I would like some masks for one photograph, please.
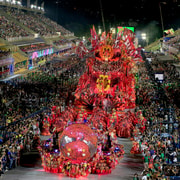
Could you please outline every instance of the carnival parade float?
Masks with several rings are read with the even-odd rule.
[[[117,34],[117,36],[114,40],[111,33],[106,34],[104,32],[101,37],[97,35],[94,26],[91,30],[91,42],[92,48],[88,53],[89,54],[86,60],[86,71],[80,78],[75,94],[75,98],[74,105],[69,107],[61,113],[58,107],[53,107],[51,115],[48,118],[49,123],[53,128],[52,137],[49,141],[45,141],[39,148],[42,159],[42,164],[46,172],[63,173],[68,176],[75,177],[86,176],[91,173],[98,174],[108,174],[115,168],[119,161],[123,157],[124,151],[122,145],[117,142],[117,137],[131,137],[135,130],[135,127],[138,123],[138,130],[143,131],[144,129],[145,119],[141,117],[142,114],[137,115],[134,111],[136,98],[135,91],[135,86],[136,80],[135,75],[138,71],[136,63],[141,61],[141,57],[138,55],[133,43],[135,35],[131,30],[125,28]],[[76,50],[81,56],[87,54],[87,50],[81,42]]]

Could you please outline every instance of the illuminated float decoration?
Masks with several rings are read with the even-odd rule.
[[[84,124],[72,124],[64,129],[64,131],[60,134],[59,141],[59,145],[60,151],[65,158],[75,161],[87,161],[91,159],[93,157],[97,150],[97,137],[94,131],[88,126]]]
[[[104,32],[101,37],[98,37],[94,27],[91,30],[91,41],[92,49],[88,54],[89,56],[86,61],[87,66],[87,70],[80,78],[75,94],[75,98],[74,107],[68,107],[63,113],[58,113],[58,107],[52,109],[52,117],[49,117],[53,127],[53,132],[59,136],[59,149],[56,149],[57,153],[47,152],[46,145],[40,148],[40,151],[42,155],[42,164],[46,171],[55,172],[62,172],[68,176],[75,177],[86,176],[90,173],[101,174],[111,173],[111,170],[117,165],[119,160],[123,157],[124,151],[122,145],[118,144],[117,137],[130,137],[132,131],[134,127],[138,122],[138,118],[133,111],[135,107],[135,75],[137,71],[136,63],[142,61],[140,56],[136,52],[133,42],[135,35],[133,32],[125,28],[117,34],[116,40],[112,38],[110,33],[106,36]],[[87,53],[87,50],[81,42],[77,48],[77,52],[81,57]],[[49,145],[52,150],[54,145]]]

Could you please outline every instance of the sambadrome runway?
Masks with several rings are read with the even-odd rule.
[[[89,174],[87,178],[83,177],[77,178],[80,180],[86,179],[95,180],[131,180],[133,177],[134,173],[138,173],[139,177],[143,169],[142,155],[136,155],[130,154],[131,146],[132,148],[132,143],[129,139],[125,138],[119,138],[119,143],[123,144],[125,152],[124,156],[116,167],[112,172],[111,174],[103,175],[99,175]],[[37,152],[32,152],[24,155],[24,157],[29,164],[24,164],[24,167],[20,166],[15,169],[12,170],[7,172],[3,175],[1,179],[6,180],[63,180],[74,179],[76,178],[71,178],[66,176],[61,173],[54,174],[54,173],[46,173],[41,165],[41,162],[40,157]],[[31,161],[32,159],[36,159],[36,161]]]

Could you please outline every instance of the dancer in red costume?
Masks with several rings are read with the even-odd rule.
[[[145,124],[147,120],[143,117],[142,112],[143,111],[139,111],[138,113],[137,111],[138,119],[138,123],[140,126],[140,128],[139,128],[142,134],[144,132],[145,128]]]
[[[47,136],[51,135],[49,131],[50,124],[47,117],[43,120],[43,125],[41,133],[41,135]]]
[[[128,120],[126,116],[125,118],[124,116],[123,121],[120,122],[117,126],[117,133],[119,137],[131,137],[132,124],[129,120],[129,118]]]
[[[133,143],[133,147],[131,149],[130,153],[133,154],[141,154],[141,151],[139,149],[139,143],[135,141]]]

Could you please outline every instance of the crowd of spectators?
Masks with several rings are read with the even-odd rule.
[[[39,14],[34,15],[36,16],[36,18],[40,19],[47,25],[52,27],[56,32],[60,32],[62,36],[63,35],[71,34],[71,32],[55,22],[48,18],[43,15]]]
[[[174,84],[166,86],[166,91],[167,95],[171,102],[176,104],[179,109],[180,107],[180,84]]]
[[[171,46],[175,47],[180,50],[179,48],[180,36],[179,34],[178,36],[176,36],[172,38],[166,42],[165,43],[165,44],[169,45],[173,45]]]
[[[168,79],[172,82],[180,82],[180,75],[178,71],[176,69],[175,65],[174,65],[170,63],[161,63],[161,65],[164,71],[165,71],[164,75],[165,73],[165,81],[167,79],[168,81]],[[167,81],[166,83],[168,83]]]
[[[154,72],[158,72],[163,73],[164,77],[163,83],[162,85],[166,91],[168,98],[171,102],[171,103],[175,103],[179,108],[180,106],[180,87],[180,75],[175,65],[169,62],[163,62],[159,61],[155,56],[153,63],[152,61],[152,68]]]
[[[33,148],[36,148],[33,146],[37,145],[37,142],[39,134],[38,127],[37,127],[36,131],[33,129],[36,125],[40,117],[39,115],[34,116],[36,117],[31,117],[27,119],[25,119],[15,123],[14,125],[9,126],[8,130],[6,132],[6,137],[7,141],[4,143],[0,145],[1,146],[0,151],[0,163],[1,165],[0,170],[0,174],[2,174],[11,169],[17,167],[20,163],[20,159],[23,152],[25,152],[29,151]]]
[[[149,53],[147,56],[147,57],[152,59],[151,65],[152,67],[152,79],[154,75],[154,80],[155,78],[154,73],[162,73],[164,77],[163,83],[162,85],[164,88],[167,94],[168,98],[171,102],[171,103],[175,103],[180,109],[180,87],[180,76],[179,72],[174,64],[170,62],[163,62],[159,60],[158,59],[157,54]]]
[[[138,149],[142,152],[143,156],[144,165],[144,169],[141,175],[143,180],[152,179],[159,180],[178,179],[180,175],[179,161],[180,145],[179,122],[180,124],[180,111],[178,107],[170,100],[162,84],[155,78],[154,73],[158,70],[164,71],[168,77],[169,81],[172,80],[169,76],[166,68],[163,68],[161,65],[157,64],[154,67],[154,62],[150,62],[146,61],[145,64],[140,64],[139,81],[136,88],[137,100],[137,109],[142,110],[144,116],[147,120],[146,125],[146,129],[143,133],[139,132],[135,134],[134,138],[138,143]],[[135,174],[134,179],[137,179],[137,174]]]
[[[55,31],[53,29],[46,25],[34,16],[32,12],[24,12],[21,10],[20,10],[13,8],[4,8],[4,9],[6,12],[7,13],[17,20],[25,26],[26,26],[30,29],[42,36],[55,35],[57,35]]]
[[[159,53],[163,54],[168,55],[167,57],[169,57],[169,56],[174,59],[174,61],[179,62],[180,58],[180,45],[179,47],[180,39],[180,29],[177,29],[173,34],[162,37],[164,38],[159,39],[147,46],[146,47],[145,49],[151,52],[155,52],[159,54]]]
[[[8,40],[8,38],[21,37],[27,37],[31,35],[31,34],[21,27],[11,20],[8,19],[4,16],[0,15],[0,38],[5,39],[3,40]]]
[[[78,81],[79,76],[84,72],[84,66],[85,62],[78,59],[72,59],[72,58],[65,61],[60,61],[46,64],[40,67],[38,71],[30,73],[26,76],[22,77],[12,80],[7,83],[0,83],[0,95],[2,111],[1,110],[0,119],[1,124],[0,129],[0,146],[1,144],[0,159],[1,166],[0,170],[1,174],[17,166],[20,162],[21,154],[25,151],[29,151],[36,145],[39,138],[39,134],[42,127],[42,123],[45,116],[51,112],[49,109],[55,105],[59,105],[61,107],[61,111],[63,111],[69,103],[72,96],[71,92],[74,92]]]
[[[61,40],[57,40],[53,41],[53,44],[56,46],[61,46],[65,45],[69,43],[72,43],[72,41],[67,39],[59,39]]]
[[[168,53],[174,56],[178,59],[180,59],[180,44],[179,46],[180,42],[180,35],[178,35],[176,36],[165,42],[164,41],[163,49],[168,55]]]
[[[37,33],[42,36],[51,36],[56,35],[56,36],[60,35],[56,32],[59,32],[61,36],[62,35],[70,35],[73,33],[71,32],[55,22],[41,14],[34,14],[33,12],[27,11],[26,12],[20,9],[18,9],[11,7],[4,7],[0,9],[4,10],[4,11],[9,15],[14,18],[19,22],[33,31]],[[1,28],[2,34],[1,32],[1,37],[6,40],[8,38],[13,37],[17,37],[22,36],[22,37],[26,36],[31,35],[29,32],[18,25],[14,22],[8,19],[3,16],[1,16],[0,19]]]
[[[156,55],[151,55],[153,56],[153,60],[151,64],[153,71],[157,73],[163,73],[164,75],[164,83],[173,82],[179,82],[180,80],[180,75],[178,71],[177,70],[175,65],[169,62],[163,62],[159,60],[158,59]]]
[[[2,59],[6,59],[9,55],[10,57],[11,52],[6,50],[1,50],[0,48],[0,60]]]

